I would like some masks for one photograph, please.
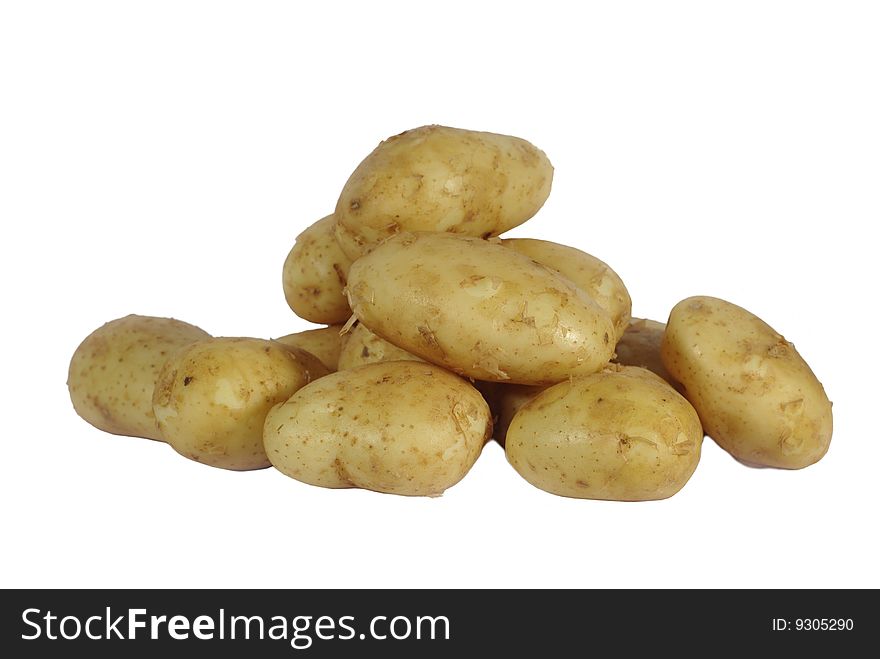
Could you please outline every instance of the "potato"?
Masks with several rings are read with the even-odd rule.
[[[480,394],[466,381],[433,365],[408,360],[369,364],[332,374],[301,389],[286,402],[273,408],[266,419],[264,437],[266,451],[273,465],[283,473],[302,482],[330,488],[356,487],[395,494],[437,496],[462,479],[474,464],[491,432],[490,411]]]
[[[823,457],[828,449],[832,433],[832,409],[822,385],[791,343],[763,321],[744,309],[720,299],[700,296],[686,299],[676,305],[670,314],[661,348],[662,361],[673,377],[682,383],[686,396],[695,407],[709,436],[740,461],[755,465],[795,469],[811,465]]]
[[[549,388],[522,406],[513,419],[507,433],[506,456],[519,474],[536,487],[555,494],[577,498],[638,501],[668,498],[680,490],[692,475],[699,461],[703,434],[697,413],[685,399],[656,375],[642,368],[611,365],[602,372],[560,383]]]
[[[274,340],[287,346],[292,346],[308,352],[317,357],[331,373],[336,370],[342,343],[341,333],[342,325],[333,325],[327,327],[303,331],[283,336]]]
[[[493,437],[501,446],[505,446],[507,432],[513,418],[522,406],[546,389],[546,387],[525,385],[476,381],[475,386],[484,396],[488,403],[492,412],[494,424]]]
[[[660,352],[663,335],[666,327],[664,323],[648,319],[632,318],[615,349],[616,356],[613,360],[617,364],[646,368],[660,377],[681,392],[681,386],[671,375],[663,364]]]
[[[357,323],[350,331],[342,337],[342,346],[338,361],[338,370],[343,370],[370,363],[403,360],[423,361],[422,359],[400,348],[376,335],[361,323]]]
[[[551,384],[575,375],[592,373],[602,368],[612,356],[614,329],[610,317],[583,292],[566,279],[525,256],[494,242],[446,233],[402,233],[391,238],[354,263],[350,271],[347,292],[354,314],[376,334],[417,356],[471,378],[525,384]]]
[[[524,140],[515,137],[437,126],[423,126],[385,140],[358,166],[345,185],[336,207],[337,237],[345,253],[354,260],[388,237],[402,231],[450,232],[483,237],[496,236],[528,220],[540,209],[549,195],[553,176],[553,167],[543,152]]]
[[[351,261],[341,249],[335,238],[335,218],[330,215],[313,224],[298,236],[284,263],[282,275],[283,290],[288,305],[298,316],[312,322],[331,325],[343,323],[352,315],[343,291]]]
[[[606,263],[591,255],[572,247],[548,241],[533,239],[503,239],[503,244],[560,273],[586,292],[596,303],[610,315],[615,327],[615,341],[619,340],[628,326],[631,312],[631,298],[621,278]]]
[[[109,322],[89,335],[77,348],[70,363],[67,383],[72,403],[77,414],[92,425],[109,433],[163,440],[152,409],[152,394],[161,368],[171,354],[190,343],[211,336],[200,328],[178,320],[136,315],[131,315]]]
[[[272,406],[287,399],[300,388],[329,372],[318,358],[305,351],[272,341],[250,338],[214,338],[194,343],[178,352],[162,369],[153,396],[153,410],[164,438],[180,455],[205,464],[232,470],[258,469],[270,466],[262,444],[263,423]]]

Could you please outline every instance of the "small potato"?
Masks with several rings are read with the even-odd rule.
[[[262,442],[263,422],[272,406],[287,399],[300,388],[329,372],[318,358],[305,351],[272,341],[250,338],[216,338],[197,342],[178,352],[162,369],[153,397],[153,410],[164,438],[180,455],[205,464],[232,470],[250,470],[270,466]]]
[[[648,319],[632,318],[626,330],[616,346],[614,362],[622,365],[646,368],[660,377],[681,392],[681,385],[675,381],[663,364],[660,352],[663,335],[666,327],[664,323]]]
[[[621,278],[606,263],[591,255],[572,247],[544,240],[515,238],[502,240],[503,244],[549,268],[559,272],[583,290],[603,309],[610,315],[615,327],[615,341],[620,339],[627,327],[631,313],[631,298]]]
[[[385,140],[358,166],[345,185],[336,207],[337,237],[345,253],[354,260],[388,237],[402,231],[451,232],[480,237],[496,236],[526,221],[539,210],[549,195],[553,176],[553,168],[545,154],[527,141],[514,137],[433,125],[414,129]]]
[[[370,363],[404,360],[423,361],[422,359],[406,351],[383,339],[372,332],[363,324],[357,323],[352,330],[342,337],[342,346],[338,362],[338,370],[343,370]]]
[[[334,231],[335,219],[330,215],[313,224],[300,234],[284,262],[282,280],[285,298],[289,306],[298,316],[312,322],[332,325],[346,322],[351,314],[347,301],[343,293],[351,260],[344,254],[336,240]]]
[[[474,386],[483,394],[489,405],[493,415],[494,424],[493,437],[501,446],[505,446],[506,437],[511,421],[521,407],[547,388],[547,387],[477,381]]]
[[[832,408],[822,385],[791,343],[758,317],[731,303],[716,298],[700,296],[685,299],[673,308],[665,331],[661,349],[663,362],[671,375],[683,385],[685,395],[695,407],[709,436],[740,461],[753,465],[794,469],[806,467],[820,460],[828,450],[832,433]]]
[[[590,374],[602,368],[613,355],[614,329],[609,315],[570,281],[525,256],[494,242],[447,233],[402,233],[387,240],[352,265],[347,293],[356,317],[379,336],[417,356],[471,378],[534,385],[555,383],[574,375]]]
[[[208,333],[193,325],[175,319],[133,315],[108,322],[89,335],[76,350],[70,363],[67,383],[72,403],[77,414],[94,426],[109,433],[163,440],[152,409],[152,395],[160,370],[167,359],[177,350],[195,341],[211,337]]]
[[[683,487],[694,471],[699,461],[703,434],[697,413],[685,399],[660,378],[645,369],[612,365],[602,372],[560,383],[549,388],[522,406],[513,419],[507,433],[506,456],[517,472],[536,487],[555,494],[577,498],[635,501],[662,499],[673,495]]]
[[[299,481],[328,488],[356,487],[395,494],[437,496],[461,480],[474,464],[491,432],[491,419],[488,407],[478,392],[466,381],[434,365],[409,361],[396,361],[369,364],[332,374],[305,387],[270,412],[265,423],[264,444],[271,463],[283,473]]]
[[[343,325],[333,325],[328,327],[298,332],[281,337],[274,340],[287,346],[292,346],[310,353],[318,358],[330,372],[336,371],[342,343],[341,331]]]

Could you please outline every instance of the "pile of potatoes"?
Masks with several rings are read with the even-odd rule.
[[[631,317],[631,300],[623,281],[605,262],[575,248],[541,240],[497,238],[537,214],[550,193],[554,170],[545,153],[520,138],[428,125],[387,139],[361,162],[343,188],[334,212],[300,233],[283,266],[283,295],[297,316],[328,326],[277,338],[215,338],[199,328],[174,319],[130,316],[107,323],[84,340],[70,362],[68,385],[74,408],[87,422],[107,432],[161,440],[189,459],[234,471],[273,467],[295,480],[330,488],[360,488],[405,495],[438,495],[467,475],[491,437],[504,447],[508,461],[522,477],[542,490],[568,497],[630,501],[662,499],[679,492],[698,466],[704,432],[743,464],[794,469],[814,464],[827,452],[832,432],[831,403],[810,368],[784,336],[744,309],[714,297],[690,297],[674,306],[666,323]]]

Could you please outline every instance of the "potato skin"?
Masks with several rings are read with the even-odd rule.
[[[632,300],[625,285],[617,273],[601,260],[576,248],[544,240],[522,238],[502,239],[502,244],[516,251],[561,274],[583,290],[603,309],[610,315],[615,327],[615,341],[620,339],[628,325],[631,314]]]
[[[285,298],[289,306],[298,316],[311,322],[331,325],[345,322],[352,315],[343,292],[351,262],[342,250],[335,238],[335,219],[331,214],[311,225],[298,236],[284,263],[282,274],[282,281]]]
[[[390,361],[411,360],[420,362],[424,360],[398,347],[375,334],[361,323],[357,323],[351,330],[342,337],[342,346],[337,365],[339,370],[344,370],[366,364]]]
[[[343,325],[332,325],[327,327],[297,332],[276,339],[274,340],[285,345],[295,347],[310,353],[318,358],[330,372],[336,371],[342,343],[341,331]]]
[[[673,377],[682,383],[685,394],[697,410],[708,435],[738,460],[754,465],[793,469],[809,466],[824,456],[830,444],[833,423],[831,405],[822,385],[791,343],[758,317],[732,303],[712,297],[699,296],[683,300],[674,307],[668,321],[661,348],[663,362]]]
[[[446,233],[400,233],[354,263],[350,271],[347,292],[351,306],[357,317],[377,335],[417,356],[471,378],[525,384],[551,384],[575,375],[592,373],[604,367],[613,353],[613,326],[609,315],[571,282],[525,256],[494,242]]]
[[[93,426],[113,434],[142,437],[161,441],[162,437],[152,410],[152,395],[161,367],[175,351],[195,341],[210,337],[208,333],[197,327],[175,319],[130,315],[109,322],[93,332],[79,345],[71,359],[67,382],[72,403],[77,414]]]
[[[295,391],[328,372],[318,358],[305,351],[276,342],[252,338],[215,338],[194,343],[178,352],[162,369],[153,396],[153,409],[164,439],[181,455],[204,464],[232,470],[259,469],[270,466],[262,444],[263,423],[272,406],[289,398]]]
[[[354,260],[388,237],[400,231],[422,231],[451,232],[480,237],[496,236],[528,220],[540,209],[550,192],[554,170],[545,154],[527,141],[515,137],[432,125],[413,129],[383,141],[357,168],[344,186],[336,207],[337,237],[345,253]]]
[[[612,361],[621,365],[642,367],[651,371],[682,393],[681,385],[672,376],[663,364],[660,352],[666,324],[648,319],[632,318],[626,330],[615,348],[616,357]]]
[[[475,386],[481,392],[488,403],[493,415],[493,437],[500,446],[505,446],[507,432],[512,420],[521,407],[547,388],[543,386],[537,386],[501,383],[476,381]]]
[[[577,498],[634,501],[665,499],[678,492],[692,475],[699,461],[703,436],[697,413],[684,398],[657,376],[645,369],[612,365],[602,372],[554,385],[523,405],[512,421],[507,434],[506,453],[508,460],[520,475],[537,487],[555,494]]]
[[[286,402],[272,409],[265,422],[264,444],[271,463],[283,473],[299,481],[328,488],[356,487],[394,494],[436,496],[462,479],[475,462],[491,432],[491,419],[488,407],[478,392],[466,381],[434,365],[410,361],[397,361],[369,364],[331,374],[301,389]]]

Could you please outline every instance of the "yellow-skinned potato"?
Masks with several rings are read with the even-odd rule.
[[[587,253],[572,247],[544,240],[520,238],[502,240],[503,244],[560,273],[586,292],[601,308],[608,312],[615,326],[615,340],[619,339],[627,328],[631,313],[631,298],[622,280],[613,269],[599,259]]]
[[[506,456],[519,474],[536,487],[558,495],[577,498],[634,501],[664,499],[678,492],[692,475],[699,461],[703,435],[698,415],[686,400],[659,377],[644,369],[611,365],[602,372],[553,385],[522,406],[514,417],[507,432]]]
[[[333,325],[328,327],[302,331],[277,338],[276,341],[285,345],[295,347],[310,353],[318,358],[331,373],[337,369],[342,342],[341,330],[343,325]]]
[[[342,346],[338,361],[338,370],[344,370],[371,363],[405,360],[422,361],[422,359],[398,347],[375,334],[361,323],[357,323],[351,330],[342,337]]]
[[[609,315],[569,280],[515,251],[495,242],[447,233],[403,233],[389,239],[352,265],[347,290],[350,304],[356,316],[376,334],[411,353],[473,379],[529,384],[553,384],[571,376],[599,371],[613,355],[614,329]]]
[[[616,356],[613,361],[621,365],[642,367],[651,371],[676,388],[680,390],[680,386],[671,375],[663,364],[661,356],[661,344],[666,325],[650,319],[632,318],[626,330],[615,348]]]
[[[313,224],[298,236],[284,263],[282,275],[283,290],[288,305],[298,316],[312,322],[332,325],[344,322],[352,315],[343,292],[351,261],[342,250],[335,237],[335,218],[330,215]]]
[[[264,445],[272,464],[283,473],[299,481],[328,488],[356,487],[394,494],[436,496],[462,479],[474,464],[491,432],[491,419],[488,407],[478,392],[466,381],[434,365],[410,361],[395,361],[369,364],[332,374],[305,387],[270,412],[265,422]]]
[[[520,408],[547,388],[543,386],[538,386],[485,382],[478,382],[474,384],[487,401],[493,414],[494,424],[493,437],[501,446],[505,446],[507,432],[512,420]]]
[[[250,338],[215,338],[194,343],[178,352],[162,369],[153,396],[153,410],[164,438],[180,455],[205,464],[232,470],[250,470],[270,466],[262,442],[263,423],[271,407],[286,400],[299,389],[329,371],[318,358],[305,351],[273,341]]]
[[[432,125],[413,129],[383,141],[357,168],[346,183],[336,206],[337,237],[345,253],[354,260],[388,237],[400,231],[450,232],[481,237],[496,236],[526,221],[539,210],[549,195],[553,176],[553,168],[545,154],[527,141],[515,137]]]
[[[94,426],[109,433],[163,440],[152,410],[153,390],[163,364],[175,351],[195,341],[210,337],[208,333],[195,326],[175,319],[130,315],[109,322],[89,335],[75,351],[69,367],[68,384],[70,397],[77,414]]]
[[[664,364],[675,379],[681,382],[687,396],[698,412],[708,435],[740,461],[755,465],[795,469],[811,465],[823,457],[829,446],[832,433],[832,415],[831,404],[820,382],[792,344],[758,317],[733,304],[716,298],[700,296],[686,299],[674,306],[666,327],[661,352]]]

